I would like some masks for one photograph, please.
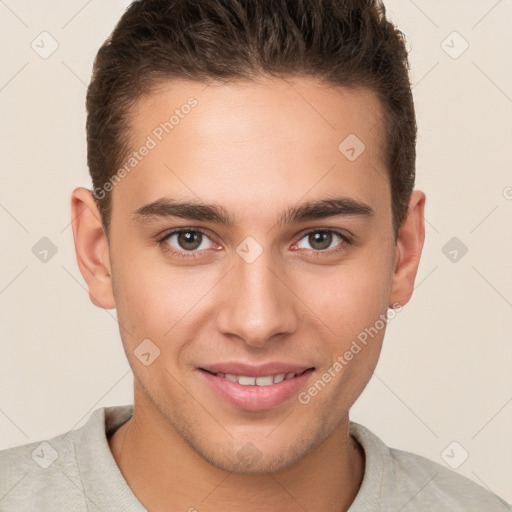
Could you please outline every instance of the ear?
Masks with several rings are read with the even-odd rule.
[[[94,198],[90,190],[81,187],[74,190],[71,197],[71,208],[73,236],[78,265],[81,273],[88,285],[90,299],[96,306],[106,309],[111,309],[115,308],[112,284],[110,258],[108,241],[102,225],[101,218]]]
[[[397,303],[404,306],[411,298],[414,288],[414,283],[419,264],[425,236],[424,210],[426,198],[425,194],[421,190],[416,190],[412,192],[409,202],[408,212],[399,230],[396,248],[393,278],[392,283],[392,289],[390,297],[390,306]]]

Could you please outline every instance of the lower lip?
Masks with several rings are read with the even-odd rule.
[[[200,369],[199,372],[206,381],[212,388],[216,392],[224,399],[228,402],[240,408],[252,411],[259,411],[271,409],[281,404],[294,395],[297,395],[306,382],[310,377],[314,370],[308,370],[302,374],[292,378],[283,380],[282,382],[266,386],[248,385],[250,386],[241,385]]]

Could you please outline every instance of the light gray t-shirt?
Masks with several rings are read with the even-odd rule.
[[[132,405],[96,409],[83,427],[47,440],[0,451],[0,512],[132,512],[145,510],[132,492],[117,466],[109,448],[107,436],[130,418],[133,410]],[[372,432],[360,424],[350,421],[350,431],[364,449],[366,458],[363,482],[349,512],[478,512],[508,512],[512,509],[505,501],[463,476],[421,456],[388,447]]]

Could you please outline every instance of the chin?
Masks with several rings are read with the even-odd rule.
[[[226,452],[226,446],[221,450],[213,452],[211,450],[201,451],[197,446],[193,448],[201,457],[214,466],[225,471],[237,474],[243,474],[247,475],[251,474],[258,475],[279,472],[287,469],[297,463],[312,450],[316,447],[314,439],[307,441],[303,439],[297,439],[295,444],[282,445],[278,447],[275,446],[258,449],[256,445],[249,441],[236,451],[232,451]]]
[[[265,456],[261,454],[254,459],[246,458],[238,458],[235,453],[235,457],[227,458],[212,456],[206,456],[201,454],[209,463],[218,468],[231,473],[243,475],[260,475],[282,471],[293,465],[297,460],[293,458],[286,458],[270,456]]]

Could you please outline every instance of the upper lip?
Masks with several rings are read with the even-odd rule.
[[[306,365],[280,362],[271,362],[261,365],[256,366],[247,364],[240,362],[226,362],[222,363],[201,366],[200,369],[215,373],[219,373],[246,376],[257,377],[272,375],[293,373],[298,374],[302,373],[307,370],[314,367],[310,365]]]

